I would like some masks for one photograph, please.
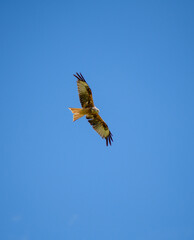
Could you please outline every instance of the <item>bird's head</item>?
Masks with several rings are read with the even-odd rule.
[[[96,107],[94,107],[92,108],[95,113],[99,113],[101,111]]]

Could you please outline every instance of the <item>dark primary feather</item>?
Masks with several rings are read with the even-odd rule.
[[[112,134],[109,130],[109,134],[106,138],[106,146],[108,146],[108,142],[111,146],[111,140],[113,142]]]
[[[82,74],[80,73],[78,73],[76,72],[77,75],[73,74],[78,80],[86,82]]]
[[[74,75],[77,79],[77,84],[79,96],[80,102],[83,108],[94,107],[93,99],[92,94],[92,92],[90,88],[84,78],[82,74],[80,73],[76,73],[77,75],[74,74]]]

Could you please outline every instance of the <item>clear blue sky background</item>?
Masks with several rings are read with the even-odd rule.
[[[109,239],[114,240],[194,240],[194,85],[194,1],[63,1],[8,1],[0,2],[0,183],[0,240],[105,240]],[[68,107],[80,107],[76,84],[76,80],[72,75],[76,72],[82,72],[93,92],[95,104],[100,110],[101,117],[106,121],[113,134],[114,142],[111,147],[106,147],[105,142],[92,128],[84,117],[74,124]]]

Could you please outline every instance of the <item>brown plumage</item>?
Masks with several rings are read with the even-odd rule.
[[[98,113],[99,113],[99,111],[95,106],[93,101],[92,92],[90,88],[81,73],[76,73],[76,75],[74,75],[77,79],[77,84],[79,96],[80,101],[82,108],[68,108],[72,111],[73,115],[73,121],[75,121],[80,118],[86,115],[86,118],[93,128],[101,137],[106,139],[106,145],[110,144],[111,145],[112,140],[113,142],[112,134],[109,129],[107,125],[103,120]]]

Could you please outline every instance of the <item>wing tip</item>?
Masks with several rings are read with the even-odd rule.
[[[81,75],[81,71],[80,73],[76,72],[77,73],[72,75],[77,78],[77,79],[81,81],[86,82],[82,74]]]
[[[105,138],[106,140],[106,146],[110,145],[110,147],[113,141],[112,135],[113,136],[111,132],[109,130],[109,135]]]

